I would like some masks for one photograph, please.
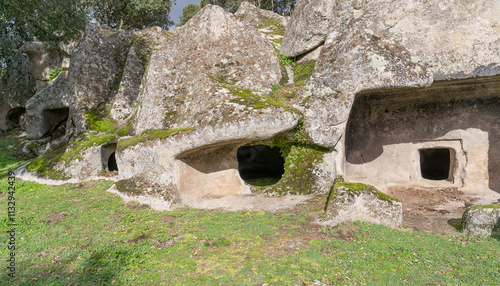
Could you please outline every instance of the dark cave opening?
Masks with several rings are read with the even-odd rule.
[[[420,166],[422,178],[430,180],[450,180],[451,158],[451,153],[450,149],[446,148],[431,148],[427,149],[419,149],[420,159]]]
[[[277,183],[281,178],[284,173],[284,167],[285,161],[281,155],[279,147],[272,147],[264,145],[256,145],[252,146],[242,146],[237,150],[238,166],[238,170],[241,177],[248,184],[259,186],[271,185]]]
[[[116,162],[115,152],[113,152],[110,156],[108,160],[108,164],[107,164],[109,172],[118,171],[117,160]]]
[[[9,122],[13,125],[16,126],[21,125],[21,123],[22,115],[25,114],[26,110],[26,109],[22,107],[18,107],[18,108],[11,109],[8,113],[7,117]]]

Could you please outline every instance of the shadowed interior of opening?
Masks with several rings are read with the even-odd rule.
[[[450,167],[451,169],[450,149],[446,148],[433,148],[429,149],[419,149],[420,159],[420,166],[422,178],[432,180],[450,180]]]
[[[21,122],[20,121],[22,115],[26,112],[25,108],[21,107],[12,109],[8,112],[8,116],[7,116],[10,123],[16,126],[16,125],[20,125]]]
[[[69,116],[69,108],[65,107],[66,108],[49,109],[45,111],[47,116],[46,117],[51,127],[47,133],[49,135],[54,139],[60,138],[66,134],[66,123]]]
[[[239,173],[242,179],[249,184],[259,186],[271,185],[277,183],[281,178],[284,173],[284,165],[285,161],[281,155],[279,147],[272,147],[264,145],[257,145],[253,146],[242,146],[237,150],[238,168]]]
[[[108,169],[110,172],[114,171],[118,171],[118,168],[115,155],[115,152],[113,152],[110,156],[108,160]]]

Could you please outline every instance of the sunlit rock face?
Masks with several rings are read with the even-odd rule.
[[[334,146],[345,129],[345,124],[355,96],[360,91],[380,88],[419,87],[429,86],[434,80],[455,79],[483,76],[492,76],[500,73],[499,64],[500,60],[499,19],[495,16],[500,10],[500,3],[488,1],[474,1],[474,5],[458,1],[437,2],[416,0],[399,2],[381,1],[342,1],[332,8],[321,10],[325,12],[333,11],[333,17],[325,15],[322,23],[328,22],[328,34],[320,33],[324,43],[314,72],[306,87],[305,120],[305,130],[314,142],[326,146]],[[300,23],[315,13],[315,8],[332,1],[316,1],[317,3],[302,1],[298,7],[306,5],[311,9],[297,9],[289,22],[283,42],[283,51],[296,49],[292,44],[298,43],[297,39],[305,39],[304,46],[294,53],[288,52],[290,56],[306,52],[315,47],[320,40],[314,40],[313,35],[322,30],[313,25],[309,28]]]

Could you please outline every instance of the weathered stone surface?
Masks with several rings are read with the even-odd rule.
[[[27,138],[32,140],[41,138],[48,133],[56,130],[56,128],[61,127],[65,129],[65,124],[69,111],[69,100],[66,88],[67,88],[67,72],[61,72],[49,85],[32,97],[26,102],[26,106],[25,129],[27,134]],[[62,124],[64,126],[58,126]]]
[[[46,47],[42,42],[26,42],[20,47],[19,51],[26,53],[29,57],[29,64],[30,70],[36,80],[36,90],[37,92],[43,89],[48,83],[50,70],[62,67],[68,68],[69,59],[69,55],[59,49]],[[69,53],[71,50],[70,45],[66,49]]]
[[[403,220],[403,215],[402,202],[379,191],[371,186],[358,183],[345,183],[340,177],[335,184],[328,201],[327,209],[324,216],[320,219],[319,223],[324,225],[335,226],[345,222],[364,221],[384,225],[395,228],[401,227]]]
[[[490,127],[492,122],[497,122],[500,109],[500,76],[496,76],[434,82],[431,86],[424,88],[374,90],[358,93],[350,113],[345,134],[345,180],[361,182],[373,185],[380,189],[387,189],[392,185],[419,187],[459,188],[463,190],[492,190],[500,192],[500,155],[497,151],[500,147],[500,130]],[[426,162],[427,154],[434,158],[433,149],[449,150],[446,154],[450,156],[450,161],[446,163],[438,161],[422,171],[421,163]],[[432,179],[434,169],[438,166],[446,169],[439,179]],[[431,153],[426,153],[419,151],[426,149]]]
[[[23,113],[26,102],[35,92],[35,80],[30,70],[28,62],[28,57],[21,52],[13,53],[13,56],[8,59],[7,72],[4,77],[5,78],[0,79],[0,130],[6,130],[14,126],[19,124],[19,116]]]
[[[283,111],[283,116],[279,122],[269,109],[258,117],[243,117],[231,124],[225,124],[221,126],[214,126],[208,125],[193,129],[181,131],[169,130],[156,130],[158,138],[152,137],[148,140],[128,146],[133,139],[122,139],[118,140],[117,159],[120,180],[129,179],[135,176],[154,184],[169,187],[172,192],[179,194],[183,204],[190,200],[234,194],[243,194],[250,193],[249,187],[245,185],[238,173],[236,153],[237,148],[251,141],[249,137],[254,136],[253,140],[270,138],[286,129],[293,129],[300,116],[296,114]],[[153,133],[146,132],[143,138]],[[198,181],[193,183],[195,176]]]
[[[144,76],[145,68],[148,62],[153,49],[157,49],[165,44],[169,37],[166,31],[158,27],[154,27],[149,29],[136,32],[136,37],[134,38],[134,42],[128,53],[125,66],[118,91],[114,99],[110,112],[111,118],[119,122],[123,121],[130,117],[132,114],[136,105],[137,99],[142,87],[141,85]]]
[[[300,0],[294,10],[286,27],[281,52],[286,56],[291,57],[295,57],[305,53],[321,45],[325,40],[329,32],[330,23],[334,18],[335,1],[321,0]]]
[[[487,1],[476,1],[473,6],[457,1],[451,1],[447,4],[417,0],[398,3],[381,0],[360,3],[359,1],[343,1],[334,10],[334,16],[330,22],[329,32],[312,76],[306,86],[304,111],[306,116],[305,131],[315,143],[325,146],[334,146],[342,133],[355,95],[360,91],[381,88],[410,87],[421,87],[430,85],[434,80],[496,75],[500,70],[496,67],[500,59],[500,43],[498,39],[499,31],[495,28],[500,21],[493,11],[500,11],[500,4]]]
[[[272,84],[279,83],[281,76],[280,66],[274,50],[259,32],[240,21],[239,18],[217,6],[207,5],[185,25],[179,28],[166,45],[152,54],[148,68],[145,89],[141,97],[134,126],[137,133],[147,129],[172,129],[203,126],[207,124],[222,126],[238,126],[237,122],[249,118],[258,121],[263,116],[267,118],[270,126],[276,127],[275,122],[288,117],[286,113],[277,112],[281,107],[265,103],[266,99],[257,91],[270,92]],[[247,130],[238,130],[243,134],[250,136]],[[259,133],[251,135],[251,137],[260,137]],[[225,141],[223,136],[219,141]]]
[[[500,236],[500,204],[494,204],[492,205],[475,205],[469,208],[464,214],[462,220],[462,225],[463,233],[470,235],[485,236]]]
[[[268,25],[277,21],[281,26],[285,27],[287,26],[289,17],[285,17],[277,14],[271,11],[258,8],[254,5],[246,1],[242,2],[239,8],[235,13],[236,16],[241,17],[239,18],[253,27],[258,27]],[[275,21],[269,21],[273,19]]]
[[[70,114],[75,125],[78,133],[87,130],[85,114],[90,110],[97,107],[102,104],[110,102],[118,89],[125,66],[126,57],[130,48],[134,34],[128,31],[114,31],[92,25],[87,25],[85,34],[74,51],[71,60],[68,77],[68,95],[70,99]]]

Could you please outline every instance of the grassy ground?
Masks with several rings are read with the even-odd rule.
[[[349,285],[423,285],[428,283],[439,285],[497,285],[500,280],[500,241],[493,238],[471,238],[455,236],[444,237],[430,234],[397,230],[365,223],[346,224],[336,228],[323,228],[312,223],[324,204],[324,196],[291,210],[274,213],[252,211],[228,212],[182,209],[172,212],[157,212],[148,206],[126,203],[120,198],[106,191],[113,183],[103,181],[57,186],[50,186],[16,180],[16,218],[19,224],[16,228],[16,253],[17,269],[16,278],[8,278],[5,268],[10,251],[4,246],[0,254],[0,285],[263,285],[311,285],[332,284]],[[7,172],[28,158],[16,156],[17,140],[13,135],[0,135],[0,242],[5,245],[8,241],[6,212],[7,206]]]

